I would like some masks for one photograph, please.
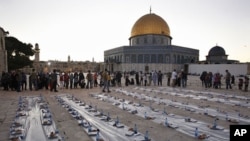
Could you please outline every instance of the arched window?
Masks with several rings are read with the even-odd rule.
[[[144,43],[147,44],[148,42],[146,36],[144,39]]]
[[[153,44],[156,44],[156,40],[154,36],[153,39]]]
[[[156,63],[156,56],[157,55],[153,54],[151,56],[151,63]]]
[[[136,55],[134,54],[132,54],[131,61],[131,63],[136,63]]]
[[[149,54],[145,54],[144,57],[145,57],[144,60],[145,63],[150,63],[150,55]]]
[[[169,63],[170,62],[169,57],[170,56],[166,55],[166,63]]]
[[[173,58],[174,59],[173,62],[174,63],[178,62],[176,60],[176,55],[174,55]]]
[[[139,42],[139,38],[136,38],[136,44],[137,44],[141,43]]]
[[[180,64],[180,55],[178,55],[177,58],[177,63]]]
[[[158,56],[158,61],[159,63],[163,63],[163,56],[164,55],[160,54]]]
[[[184,57],[185,56],[181,55],[181,63],[186,63],[184,59]]]
[[[164,42],[164,39],[162,37],[161,39],[161,44],[165,43]]]
[[[143,63],[143,56],[144,55],[140,54],[138,56],[138,63]]]
[[[126,56],[126,63],[130,63],[130,57],[128,56]]]

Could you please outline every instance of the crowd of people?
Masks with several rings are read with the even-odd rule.
[[[3,88],[3,90],[10,90],[20,92],[28,89],[31,90],[35,90],[44,89],[56,92],[60,89],[71,89],[82,88],[91,89],[100,86],[103,92],[110,92],[109,87],[113,87],[116,86],[120,87],[122,86],[121,82],[123,77],[125,86],[133,85],[142,86],[162,86],[163,79],[165,74],[167,86],[176,87],[180,87],[185,88],[187,85],[188,75],[183,69],[177,72],[175,68],[171,73],[164,74],[160,71],[152,70],[151,72],[143,73],[142,71],[131,74],[131,72],[124,72],[118,71],[112,73],[106,69],[101,72],[96,72],[92,73],[90,70],[86,73],[81,72],[58,72],[54,70],[50,73],[36,72],[34,68],[30,74],[26,74],[19,70],[10,72],[12,73],[3,72],[1,78],[1,85]],[[225,76],[219,73],[215,73],[204,71],[200,76],[201,83],[203,87],[208,88],[212,87],[216,89],[221,88],[222,84],[222,78],[225,78],[226,89],[232,89],[232,85],[235,85],[235,78],[227,69],[225,72]],[[238,85],[238,90],[248,91],[249,79],[246,75],[244,78],[239,78]]]
[[[81,88],[88,88],[97,87],[98,82],[97,81],[97,73],[92,74],[90,70],[86,75],[86,83],[85,80],[85,76],[83,72],[82,71],[78,72],[58,72],[54,69],[52,73],[36,72],[34,68],[31,73],[27,74],[24,73],[19,70],[13,71],[9,73],[7,72],[2,72],[1,81],[1,86],[2,86],[4,90],[8,91],[9,90],[20,92],[21,91],[28,90],[35,90],[44,89],[56,92],[58,92],[58,88],[61,89],[71,89],[80,87]]]
[[[222,85],[222,81],[225,80],[225,88],[228,89],[232,89],[232,85],[233,86],[237,85],[236,83],[235,76],[230,74],[229,70],[225,70],[225,74],[224,76],[220,73],[218,72],[213,74],[212,72],[203,71],[201,75],[200,74],[200,79],[203,87],[207,88],[211,88],[220,89]],[[247,75],[242,78],[243,77],[239,77],[238,83],[238,88],[239,90],[248,91],[249,79],[249,77]],[[244,85],[244,89],[243,87]]]

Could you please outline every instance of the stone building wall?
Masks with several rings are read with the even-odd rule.
[[[1,75],[3,71],[7,72],[8,71],[7,58],[7,52],[5,46],[5,37],[7,33],[8,32],[4,31],[4,29],[0,27],[0,73]]]
[[[165,73],[172,72],[175,68],[177,71],[181,71],[179,70],[184,69],[184,64],[158,64],[154,63],[146,64],[130,63],[124,63],[120,64],[109,64],[105,67],[112,72],[120,71],[125,72],[137,71],[136,72],[142,71],[143,73],[146,72],[151,72],[155,70],[158,71],[162,71],[160,72]],[[112,66],[110,65],[113,65],[113,69],[112,71]]]

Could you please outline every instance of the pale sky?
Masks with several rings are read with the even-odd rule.
[[[104,60],[104,51],[110,49],[126,45],[129,45],[129,39],[131,30],[135,22],[142,16],[149,13],[151,5],[152,12],[160,16],[166,21],[170,28],[172,38],[172,44],[197,49],[200,51],[200,60],[204,60],[210,49],[217,44],[225,49],[228,59],[240,60],[242,62],[250,62],[250,0],[0,0],[0,25],[5,31],[9,31],[9,36],[13,36],[25,43],[30,43],[34,45],[38,42],[40,49],[40,60],[44,61],[53,60],[66,61],[69,54],[73,61],[92,61],[93,57],[95,61],[100,62]]]

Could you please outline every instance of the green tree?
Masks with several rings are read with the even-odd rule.
[[[33,62],[34,61],[30,60],[30,56],[33,56],[34,54],[34,50],[31,48],[33,48],[32,44],[27,44],[20,41],[14,37],[5,37],[5,46],[7,51],[8,69],[9,70],[14,70],[22,68],[26,66],[28,66],[32,67]]]

